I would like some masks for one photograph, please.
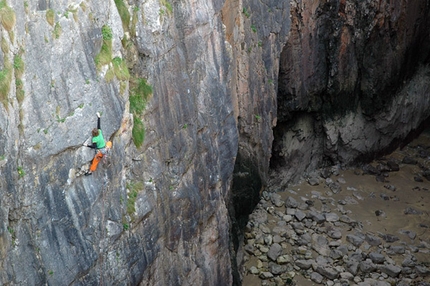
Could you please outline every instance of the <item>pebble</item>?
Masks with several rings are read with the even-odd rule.
[[[346,196],[337,202],[329,196],[342,191],[341,185],[347,184],[344,178],[330,179],[335,169],[326,168],[318,174],[314,173],[306,180],[311,187],[325,181],[327,197],[317,191],[311,191],[309,195],[298,197],[295,191],[287,190],[288,195],[284,202],[279,193],[264,192],[261,202],[250,216],[244,232],[244,255],[248,257],[244,260],[248,262],[250,256],[256,257],[258,262],[248,268],[248,272],[259,277],[263,281],[261,285],[294,285],[294,276],[299,272],[305,277],[317,284],[338,286],[349,285],[375,286],[409,285],[418,279],[430,279],[430,270],[426,265],[419,263],[413,253],[430,254],[430,244],[422,240],[415,245],[408,245],[408,242],[418,241],[416,232],[405,229],[399,230],[399,236],[382,232],[375,233],[363,231],[363,223],[351,219],[354,215],[347,209],[347,205],[358,204],[357,200],[364,201],[366,196],[354,187],[346,187]],[[381,163],[377,168],[367,165],[363,169],[363,174],[383,176],[389,172],[400,170],[396,162],[388,161],[385,165]],[[424,212],[408,206],[404,211],[404,215],[419,215]],[[387,194],[380,194],[380,200],[390,202],[395,198]],[[374,215],[385,218],[384,210],[377,210]],[[412,164],[414,159],[405,157],[402,162],[406,164]],[[385,184],[385,188],[390,191],[396,191],[396,186]],[[429,225],[421,222],[421,226],[425,231]],[[322,209],[316,209],[317,204]],[[430,286],[430,283],[421,285]]]

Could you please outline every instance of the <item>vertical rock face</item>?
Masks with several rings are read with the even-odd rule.
[[[228,55],[223,36],[220,15],[221,1],[183,1],[174,5],[173,12],[168,12],[160,21],[147,15],[158,14],[159,7],[153,8],[150,3],[143,4],[142,23],[137,29],[137,48],[148,62],[148,72],[154,87],[154,94],[147,107],[144,117],[146,136],[143,147],[133,154],[131,171],[136,177],[147,182],[151,180],[152,187],[146,189],[141,202],[136,202],[137,209],[149,203],[151,213],[136,219],[135,231],[152,242],[144,249],[153,253],[140,269],[142,277],[141,285],[202,285],[206,283],[225,285],[232,284],[228,236],[230,225],[227,210],[227,200],[230,195],[230,184],[237,148],[237,131],[231,94],[227,84],[231,76],[229,68],[231,59]]]
[[[8,76],[10,87],[1,97],[0,114],[0,197],[0,284],[27,285],[91,285],[95,284],[110,285],[201,285],[205,283],[228,285],[232,283],[229,235],[230,224],[227,210],[231,179],[238,146],[238,137],[233,101],[229,86],[231,57],[226,48],[220,14],[223,1],[159,1],[132,2],[108,1],[101,5],[84,1],[75,3],[46,1],[11,3],[2,2],[14,20],[10,27],[2,26],[2,72]],[[100,112],[104,137],[113,141],[113,148],[107,161],[102,163],[92,176],[81,176],[95,153],[82,145],[96,126],[96,112]],[[131,113],[129,82],[132,76],[146,79],[152,88],[143,113]],[[134,144],[133,123],[140,119],[145,127],[145,140],[138,150]],[[128,68],[124,69],[120,62],[126,62]]]
[[[290,26],[288,1],[235,1],[227,0],[224,5],[222,12],[222,17],[225,28],[226,39],[230,45],[233,61],[230,69],[232,73],[232,79],[230,83],[232,95],[235,99],[235,109],[239,138],[239,147],[233,177],[233,195],[232,200],[237,217],[248,215],[259,199],[259,194],[267,179],[273,139],[272,129],[276,124],[277,79],[279,68],[279,56],[285,43]]]
[[[122,178],[113,175],[124,168],[124,163],[116,164],[95,178],[85,180],[76,177],[77,170],[92,158],[93,152],[82,148],[82,144],[88,137],[92,128],[96,127],[96,111],[103,113],[102,126],[105,135],[108,139],[119,127],[125,108],[126,97],[118,93],[119,84],[112,82],[98,84],[98,75],[93,61],[101,46],[101,29],[84,10],[93,8],[86,6],[69,6],[58,3],[46,8],[45,1],[12,3],[2,1],[2,75],[2,103],[0,110],[1,147],[0,214],[0,253],[1,259],[0,284],[32,285],[74,283],[97,280],[96,268],[101,258],[109,252],[101,245],[109,242],[105,231],[106,219],[116,220],[120,213],[113,211],[108,215],[105,199],[113,195],[112,190],[124,193]],[[113,27],[122,27],[118,14],[111,14],[111,4],[93,10],[94,18]],[[125,143],[115,140],[118,147],[112,155],[121,156]],[[118,39],[114,39],[112,47],[113,52],[118,53],[121,45]]]
[[[285,43],[290,26],[289,1],[244,1],[226,0],[222,10],[222,20],[225,27],[225,34],[226,40],[231,48],[230,53],[232,60],[229,68],[232,76],[228,84],[231,88],[238,135],[238,149],[233,174],[229,204],[229,212],[234,222],[230,233],[232,246],[231,251],[234,258],[239,251],[240,228],[244,226],[248,215],[259,201],[260,193],[268,178],[269,165],[273,140],[272,128],[276,125],[276,110],[277,80],[279,68],[279,56]],[[240,253],[232,264],[234,281],[239,283],[240,279],[236,270],[236,261],[240,261]]]
[[[412,130],[416,129],[424,119],[429,118],[428,103],[428,67],[423,66],[429,59],[429,7],[427,1],[359,1],[293,1],[291,5],[292,27],[286,44],[281,55],[278,102],[278,125],[275,131],[276,142],[273,150],[272,167],[286,166],[283,171],[287,180],[296,178],[304,171],[313,169],[317,164],[346,164],[357,159],[369,158],[403,138]]]
[[[119,285],[229,285],[238,281],[235,271],[237,243],[235,218],[246,216],[258,199],[260,189],[266,184],[272,150],[272,141],[276,140],[274,165],[284,166],[289,179],[328,158],[332,162],[344,162],[387,146],[395,138],[402,138],[428,115],[427,86],[411,82],[410,87],[398,92],[401,80],[408,80],[415,70],[410,67],[428,57],[428,34],[424,33],[429,9],[424,1],[402,2],[396,6],[367,1],[360,3],[316,1],[292,2],[290,31],[290,3],[283,1],[186,0],[182,1],[107,1],[103,2],[35,1],[1,1],[0,102],[0,284],[23,285]],[[109,156],[92,176],[81,176],[95,152],[82,146],[96,125],[96,112],[102,113],[102,132],[114,145]],[[148,92],[140,106],[136,106],[136,82],[140,82]],[[421,78],[428,78],[428,69],[422,68]]]

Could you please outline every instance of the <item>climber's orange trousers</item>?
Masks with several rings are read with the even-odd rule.
[[[92,161],[90,168],[90,172],[94,172],[97,168],[98,165],[100,161],[103,157],[103,155],[101,151],[98,151]]]

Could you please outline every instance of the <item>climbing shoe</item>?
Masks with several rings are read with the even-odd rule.
[[[86,176],[92,175],[92,172],[86,172],[85,175]]]

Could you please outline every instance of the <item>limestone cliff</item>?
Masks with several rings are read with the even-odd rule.
[[[401,92],[402,82],[409,83],[419,63],[428,60],[428,6],[425,1],[403,1],[397,6],[382,1],[365,1],[357,5],[349,1],[285,1],[185,0],[105,1],[102,5],[93,1],[4,1],[0,2],[1,33],[0,114],[0,284],[13,285],[228,285],[241,282],[236,270],[236,219],[251,210],[267,180],[274,140],[275,159],[272,164],[282,166],[289,180],[325,161],[345,163],[387,147],[394,138],[402,139],[428,116],[428,85],[414,85],[416,92]],[[101,112],[103,135],[114,143],[111,153],[92,176],[82,176],[95,152],[83,146],[96,124],[96,112]],[[428,71],[424,68],[420,78],[428,78]],[[389,46],[385,56],[382,47]]]
[[[95,1],[41,1],[1,1],[2,33],[2,89],[0,121],[1,188],[0,219],[0,284],[23,285],[138,285],[201,285],[208,282],[224,285],[232,283],[229,248],[229,219],[227,208],[231,178],[238,146],[233,100],[228,86],[230,57],[225,44],[220,13],[223,3],[219,1],[127,1],[105,1],[103,5]],[[106,163],[102,163],[92,176],[82,176],[95,152],[82,146],[96,125],[96,112],[101,112],[103,136],[113,141],[113,148]]]

